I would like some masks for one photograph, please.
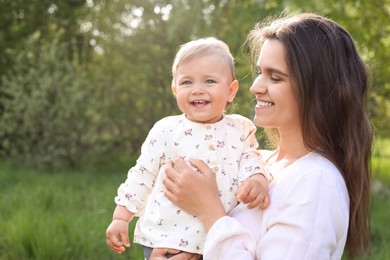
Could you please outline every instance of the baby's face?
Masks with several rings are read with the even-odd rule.
[[[224,110],[228,102],[232,102],[238,89],[238,82],[233,79],[232,73],[228,65],[217,55],[209,54],[193,58],[179,65],[177,69],[174,81],[173,91],[176,96],[179,107],[189,120],[200,123],[214,123],[222,119]]]

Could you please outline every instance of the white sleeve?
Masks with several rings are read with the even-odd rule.
[[[262,213],[256,209],[247,209],[245,205],[240,204],[233,209],[229,216],[222,217],[212,226],[207,235],[203,253],[203,258],[206,260],[224,259],[245,260],[255,259],[256,245],[260,234],[259,230],[262,219]]]
[[[119,205],[125,206],[128,210],[138,216],[142,215],[149,196],[155,184],[155,181],[162,165],[165,161],[164,153],[166,149],[164,135],[164,131],[167,120],[163,119],[156,123],[150,131],[141,148],[141,153],[135,165],[128,171],[127,178],[119,187],[114,201]]]
[[[279,196],[273,196],[274,201],[278,205],[266,218],[265,228],[266,232],[262,236],[257,246],[256,253],[258,259],[266,260],[270,259],[275,260],[309,260],[314,259],[318,260],[341,259],[347,235],[349,215],[348,198],[347,192],[342,179],[338,182],[333,180],[325,176],[331,172],[312,172],[300,175],[286,182],[280,183],[278,188],[286,192],[277,192]]]
[[[204,248],[203,255],[203,260],[228,259],[241,260],[246,260],[255,259],[256,240],[249,231],[242,227],[242,225],[235,219],[229,216],[225,216],[216,222],[209,231]]]
[[[270,208],[261,213],[248,209],[240,204],[232,211],[231,216],[226,216],[220,219],[212,226],[207,235],[204,250],[204,259],[238,259],[246,260],[250,259],[273,260],[304,260],[341,259],[347,235],[349,215],[348,196],[346,188],[342,179],[336,180],[322,176],[330,173],[312,172],[308,174],[298,174],[299,176],[288,178],[278,184],[273,191]]]
[[[262,173],[269,183],[273,178],[267,165],[261,154],[258,149],[258,144],[256,134],[257,128],[250,119],[239,117],[243,119],[242,120],[242,134],[243,132],[242,140],[244,144],[242,155],[239,165],[239,180],[240,182],[246,179],[252,175]]]

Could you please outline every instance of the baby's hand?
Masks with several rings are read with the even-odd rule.
[[[128,222],[121,220],[113,220],[111,224],[109,226],[106,231],[106,241],[107,245],[111,248],[111,250],[119,254],[125,252],[126,248],[130,248],[130,244],[128,236]]]
[[[248,208],[253,208],[258,207],[262,210],[266,209],[270,203],[270,199],[268,191],[268,182],[262,174],[255,174],[250,177],[243,182],[240,186],[237,192],[237,200],[242,203],[247,204]]]

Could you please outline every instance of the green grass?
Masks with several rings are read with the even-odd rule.
[[[372,161],[373,179],[373,198],[372,205],[371,228],[371,232],[372,246],[370,259],[376,259],[380,260],[383,259],[390,259],[390,229],[387,224],[390,223],[390,139],[378,139],[375,144]]]
[[[134,260],[143,259],[141,246],[132,244],[132,248],[122,255],[118,255],[110,250],[105,243],[105,230],[110,223],[115,205],[113,200],[118,186],[124,179],[131,162],[116,165],[112,164],[104,167],[95,167],[99,170],[86,169],[81,171],[66,171],[47,173],[43,173],[20,166],[16,167],[0,160],[0,260],[12,260],[37,259],[41,260],[72,259],[92,259],[97,260],[104,259],[130,259]],[[390,230],[387,225],[390,221],[390,141],[386,140],[377,144],[373,159],[374,183],[373,205],[371,227],[372,240],[373,244],[370,259],[379,260],[390,259]],[[133,225],[130,225],[130,234],[132,238]]]
[[[388,226],[390,222],[390,193],[388,192],[374,193],[373,203],[373,207],[371,219],[371,236],[372,242],[371,255],[370,259],[385,260],[390,259],[390,229]]]
[[[41,259],[95,259],[143,259],[140,246],[135,245],[123,255],[118,255],[110,250],[105,243],[105,230],[110,223],[115,205],[113,200],[118,184],[125,178],[127,169],[110,172],[102,172],[96,173],[92,171],[80,172],[39,173],[25,169],[16,169],[5,164],[0,164],[0,188],[1,192],[0,205],[0,259],[4,260]],[[134,230],[131,225],[130,230]]]
[[[372,161],[373,159],[373,166],[372,164],[373,173],[374,177],[379,180],[383,183],[388,187],[390,187],[390,139],[378,139],[376,142],[374,149],[373,156]]]

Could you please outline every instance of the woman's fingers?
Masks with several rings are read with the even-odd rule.
[[[192,253],[184,252],[182,252],[178,254],[169,258],[169,259],[174,260],[196,260],[200,259],[200,255]]]
[[[161,260],[168,259],[167,255],[170,255],[169,259],[176,260],[188,260],[199,259],[200,255],[192,253],[180,251],[180,250],[173,249],[167,248],[154,248],[150,256],[150,260]]]
[[[192,166],[197,169],[199,173],[207,176],[211,176],[215,177],[215,175],[211,169],[209,167],[203,160],[195,159],[190,159],[189,161]]]
[[[188,212],[194,212],[191,210],[197,210],[197,205],[203,203],[203,202],[195,198],[196,197],[205,193],[203,192],[210,192],[207,194],[213,193],[218,195],[215,178],[211,171],[203,161],[199,160],[190,160],[191,165],[185,162],[181,157],[172,161],[172,163],[166,165],[166,169],[165,171],[166,175],[163,180],[165,196],[175,204]],[[193,168],[198,169],[201,173],[195,172]],[[208,179],[207,176],[211,176]]]
[[[176,171],[171,173],[180,174],[193,172],[193,170],[188,163],[185,162],[184,159],[180,158],[176,158],[172,161],[171,162],[171,167]]]
[[[176,159],[174,162],[172,161],[167,164],[165,170],[165,176],[162,181],[162,182],[164,186],[164,193],[166,197],[174,203],[177,204],[177,203],[176,199],[180,197],[176,196],[174,195],[180,193],[180,187],[179,185],[181,176],[183,171],[187,170],[188,166],[186,166],[184,160],[180,159]]]
[[[170,258],[165,255],[171,254],[175,255],[180,253],[181,251],[179,250],[167,248],[154,248],[152,251],[152,252],[149,259],[152,260],[161,260]]]
[[[166,257],[167,251],[167,249],[165,248],[154,248],[152,251],[152,252],[149,258],[151,260],[161,260],[168,259],[168,257]]]
[[[190,166],[182,159],[175,159],[172,163],[167,165],[166,170],[166,176],[163,181],[165,188],[164,192],[166,197],[173,203],[188,213],[193,215],[199,217],[207,230],[219,218],[225,215],[225,210],[221,202],[215,176],[212,170],[201,160],[190,159]]]

